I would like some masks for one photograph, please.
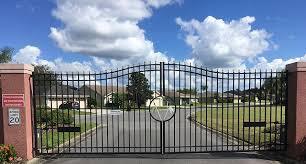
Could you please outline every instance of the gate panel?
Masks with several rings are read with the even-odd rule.
[[[166,93],[176,100],[176,113],[173,119],[165,123],[165,153],[192,152],[256,151],[263,151],[272,150],[277,151],[286,150],[287,140],[286,132],[287,90],[287,72],[264,71],[266,72],[253,70],[241,72],[237,71],[231,72],[227,71],[209,70],[188,65],[172,64],[165,64],[166,86]]]
[[[161,141],[162,137],[161,128],[161,123],[151,118],[148,108],[148,102],[138,105],[138,101],[141,101],[143,94],[138,91],[138,85],[137,78],[145,77],[144,81],[147,85],[147,89],[156,95],[159,91],[160,87],[158,82],[160,71],[160,64],[145,64],[143,65],[129,67],[119,70],[113,70],[102,73],[54,73],[46,72],[33,75],[34,87],[34,101],[35,105],[34,112],[37,118],[35,123],[36,131],[35,136],[37,143],[34,148],[41,154],[58,153],[161,153]],[[136,80],[130,79],[136,75]]]
[[[286,149],[287,76],[287,72],[265,71],[225,71],[211,70],[184,64],[176,64],[157,63],[153,64],[145,64],[99,73],[54,73],[46,71],[39,73],[33,74],[33,79],[35,127],[34,133],[35,141],[34,147],[39,154],[62,153],[181,153],[204,152],[237,151],[264,151],[271,150],[278,151]]]

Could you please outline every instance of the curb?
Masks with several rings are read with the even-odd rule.
[[[25,162],[27,164],[39,164],[45,162],[45,160],[40,158],[34,158],[30,160]]]
[[[212,128],[208,127],[197,121],[191,116],[188,116],[187,119],[188,119],[192,122],[198,125],[199,126],[201,126],[201,128],[205,128],[205,130],[209,130],[210,132],[215,133],[221,135],[224,140],[225,138],[227,142],[227,137],[228,139],[232,144],[237,144],[234,146],[253,146],[253,147],[255,146],[251,143],[249,143],[243,140],[233,136],[231,136],[221,131],[216,130]],[[255,148],[256,149],[257,149],[260,147],[256,145]],[[245,143],[243,144],[238,144],[240,143]]]
[[[303,162],[299,161],[289,158],[285,155],[279,154],[275,154],[275,152],[263,151],[255,150],[254,149],[255,153],[257,151],[257,153],[262,155],[266,157],[271,160],[278,160],[278,161],[290,164],[302,163],[306,163],[306,162]],[[223,135],[227,133],[224,133],[211,128],[207,127],[201,123],[195,120],[193,117],[189,116],[186,118],[191,121],[191,122],[196,124],[197,126],[201,126],[201,128],[204,128],[210,131],[211,132],[221,134],[223,138],[227,138]],[[246,143],[246,145],[249,143],[242,140],[232,136],[230,136],[228,137],[231,142],[231,143],[238,144],[239,141],[242,142]],[[255,148],[259,148],[260,147],[256,145]]]
[[[100,124],[98,126],[88,130],[82,133],[74,138],[67,141],[63,143],[58,146],[59,148],[64,147],[70,144],[69,143],[69,142],[73,144],[74,144],[75,141],[75,144],[80,143],[80,139],[82,141],[88,136],[86,135],[91,135],[87,133],[90,133],[101,127],[104,127],[104,125]],[[53,150],[47,150],[49,151],[45,150],[40,152],[40,153],[47,154],[57,153],[61,153],[66,150],[70,148],[64,148],[64,149],[58,152],[57,150],[54,150],[58,148],[53,148]]]

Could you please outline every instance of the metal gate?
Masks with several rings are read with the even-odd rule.
[[[161,154],[170,153],[185,153],[239,151],[279,151],[286,150],[287,132],[287,73],[282,71],[224,71],[214,70],[183,64],[173,64],[161,62],[131,66],[120,69],[96,73],[56,73],[46,72],[33,74],[33,93],[35,130],[34,131],[35,141],[34,148],[39,154],[64,153],[155,153]]]

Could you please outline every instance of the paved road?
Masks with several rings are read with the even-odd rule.
[[[77,118],[77,123],[80,119],[83,122],[90,122],[98,124],[103,124],[103,127],[98,128],[88,134],[82,141],[78,141],[72,148],[64,150],[67,152],[76,152],[99,153],[103,152],[110,153],[120,153],[133,152],[140,153],[147,152],[158,153],[162,151],[161,146],[161,138],[162,124],[151,117],[148,110],[141,110],[139,111],[121,112],[120,115],[111,115],[107,114],[101,115],[95,115],[95,114],[84,116]],[[200,111],[200,109],[190,108],[185,109],[183,108],[176,111],[175,116],[169,121],[165,123],[164,143],[165,147],[164,152],[204,152],[239,149],[238,147],[233,145],[231,140],[221,135],[202,128],[187,119],[189,115],[196,111]],[[161,114],[161,115],[167,111],[163,110]]]
[[[211,153],[197,154],[189,152],[210,151],[216,151],[227,150],[238,149],[238,146],[224,146],[227,144],[232,144],[231,141],[227,141],[225,137],[219,134],[212,133],[204,128],[197,126],[187,119],[190,114],[196,111],[194,108],[177,110],[173,118],[165,124],[165,152],[186,152],[188,153],[170,154],[146,154],[142,155],[138,154],[122,154],[118,155],[114,154],[110,155],[106,154],[95,154],[105,152],[106,153],[147,152],[160,153],[161,139],[160,141],[161,128],[160,123],[151,118],[149,111],[137,111],[123,112],[119,115],[101,115],[81,116],[78,120],[89,122],[90,121],[99,124],[103,124],[104,126],[93,131],[84,138],[69,149],[63,150],[67,153],[90,153],[88,154],[70,154],[64,157],[60,155],[44,160],[45,163],[52,163],[56,164],[63,163],[67,164],[100,163],[145,164],[151,164],[160,163],[164,164],[211,163],[215,164],[224,163],[242,164],[244,163],[257,164],[280,163],[273,159],[269,159],[257,153]]]

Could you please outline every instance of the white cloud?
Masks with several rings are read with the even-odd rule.
[[[42,51],[38,48],[34,46],[28,45],[18,51],[13,57],[13,61],[17,63],[30,63],[37,64],[38,60],[37,62],[39,55],[40,57],[41,52]]]
[[[174,59],[170,59],[161,53],[154,53],[154,55],[150,55],[139,58],[124,59],[120,60],[112,59],[104,59],[96,57],[92,57],[87,60],[83,61],[66,61],[62,58],[56,58],[52,60],[45,60],[41,55],[41,50],[37,47],[31,45],[27,45],[19,50],[13,57],[13,62],[16,63],[25,64],[44,65],[48,65],[53,71],[58,72],[98,72],[111,69],[115,69],[123,67],[131,64],[132,63],[137,64],[141,64],[145,61],[152,62],[152,63],[161,61],[168,62],[174,61]]]
[[[293,63],[295,62],[306,61],[306,53],[304,56],[300,57],[293,58],[286,60],[280,59],[282,58],[277,59],[273,59],[273,60],[269,62],[266,58],[262,57],[259,57],[256,62],[256,63],[253,68],[256,69],[261,70],[283,70],[287,64]]]
[[[244,61],[248,59],[253,58],[267,50],[271,47],[277,47],[273,42],[269,41],[271,35],[263,29],[252,29],[251,24],[255,21],[255,17],[248,16],[244,17],[239,20],[234,20],[227,22],[221,19],[217,19],[211,16],[207,16],[202,22],[197,20],[193,19],[189,21],[185,21],[180,18],[176,19],[177,24],[181,26],[181,28],[186,34],[185,41],[192,49],[192,57],[197,61],[205,66],[216,68],[229,67],[236,67],[242,65]]]
[[[53,70],[57,72],[86,72],[86,73],[90,72],[94,72],[96,70],[93,67],[92,63],[89,61],[82,61],[84,62],[76,61],[68,62],[63,60],[62,58],[58,58],[54,60],[49,62],[46,62],[45,65],[49,65],[51,68]],[[42,60],[41,63],[42,64],[43,64]]]
[[[37,47],[30,45],[28,45],[23,48],[20,49],[13,57],[13,61],[14,63],[25,64],[42,65],[46,65],[50,67],[53,71],[60,72],[87,72],[91,71],[91,72],[95,71],[94,66],[91,61],[73,61],[71,62],[65,61],[61,58],[57,58],[53,60],[46,60],[41,57],[41,50]]]
[[[65,51],[100,57],[100,59],[95,58],[95,61],[99,60],[110,61],[116,65],[122,63],[128,63],[135,62],[135,59],[143,61],[153,58],[166,58],[166,56],[159,52],[155,52],[153,43],[145,38],[145,31],[138,26],[138,23],[142,20],[151,16],[153,8],[157,8],[177,2],[181,4],[181,0],[107,0],[92,0],[88,1],[80,0],[56,0],[57,8],[53,12],[54,16],[64,24],[60,27],[51,27],[51,32],[48,36],[53,39],[59,47]]]
[[[78,72],[82,73],[97,72],[108,70],[108,72],[110,68],[115,69],[119,69],[123,66],[127,66],[126,61],[107,61],[99,59],[100,58],[93,57],[86,61],[66,61],[61,58],[57,58],[53,60],[46,60],[42,58],[40,49],[34,46],[28,45],[18,51],[14,57],[14,62],[21,63],[40,65],[48,65],[53,71],[58,72]],[[306,61],[306,54],[303,56],[290,59],[286,60],[280,59],[274,59],[270,61],[263,57],[260,57],[254,60],[254,65],[249,67],[249,69],[264,70],[275,70],[279,71],[285,68],[286,65],[295,62],[302,61]],[[170,69],[169,74],[169,78],[166,74],[166,79],[165,84],[170,89],[174,89],[174,80],[178,88],[179,80],[183,80],[182,77],[189,79],[191,78],[191,81],[187,80],[185,86],[199,89],[205,80],[201,84],[201,80],[200,76],[195,77],[195,74],[192,74],[184,72],[180,72],[176,71],[176,73]],[[154,76],[159,77],[159,72],[151,72],[151,77],[149,71],[146,71],[147,78],[149,78],[154,90],[155,84],[159,84],[159,78],[155,80]],[[89,83],[89,78],[91,78],[91,83],[95,85],[95,76],[91,76],[85,75],[86,76],[79,75],[81,76],[74,76],[74,79],[80,78],[81,79],[86,79],[85,83]],[[243,64],[236,67],[229,68],[230,72],[239,70],[242,71],[247,68],[246,65]],[[193,67],[196,63],[196,60],[192,59],[187,59],[181,63],[183,63],[187,65],[191,64]],[[206,85],[211,89],[211,84],[216,82],[216,80],[210,78]],[[258,78],[256,81],[251,81],[251,87],[260,85]],[[31,60],[20,60],[29,58],[29,56],[34,58]],[[235,87],[238,87],[238,82],[239,81],[235,80]],[[216,76],[209,72],[208,77],[212,76]],[[248,89],[248,80],[246,80],[246,86]],[[170,63],[176,61],[173,59],[171,59]],[[217,90],[215,84],[213,89],[213,90]],[[181,83],[181,87],[184,87],[185,84]],[[96,80],[96,84],[100,84],[100,82]],[[242,73],[239,78],[243,79]],[[160,60],[165,60],[167,63],[166,59],[161,58]],[[84,85],[82,81],[79,85]],[[227,88],[226,83],[223,87]],[[69,84],[72,84],[72,81],[69,81]],[[67,78],[71,79],[72,75]],[[228,72],[224,68],[224,72]],[[251,77],[255,77],[252,73]],[[66,80],[66,76],[62,78]],[[244,82],[240,81],[240,85]],[[176,70],[180,69],[177,66]],[[218,90],[221,90],[220,85]],[[231,86],[229,86],[230,90],[232,89]],[[220,73],[223,71],[219,69]],[[250,76],[248,73],[246,77]],[[226,74],[224,78],[227,78]],[[159,89],[158,85],[156,89]],[[138,69],[136,67],[136,72]],[[112,81],[115,83],[117,81]],[[19,59],[20,61],[15,60]],[[142,67],[139,69],[143,69]],[[78,85],[77,83],[74,85]],[[237,80],[237,73],[236,78]]]
[[[150,6],[154,6],[152,7],[158,8],[162,6],[164,6],[171,3],[175,3],[182,4],[183,2],[183,0],[146,0],[146,3]]]

